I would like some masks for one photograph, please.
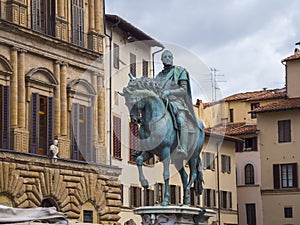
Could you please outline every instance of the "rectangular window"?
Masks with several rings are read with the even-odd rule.
[[[232,123],[234,122],[234,111],[231,107],[231,109],[229,109],[229,122]]]
[[[132,208],[141,206],[141,188],[139,187],[131,186],[130,189],[130,207],[132,207]]]
[[[55,36],[55,0],[31,0],[31,4],[32,24],[32,29],[43,33],[48,35]]]
[[[252,137],[250,138],[245,138],[244,141],[246,142],[244,142],[245,144],[244,151],[257,151],[257,137]]]
[[[293,218],[293,211],[292,207],[284,207],[284,217],[287,218]]]
[[[278,121],[278,142],[281,143],[287,142],[291,142],[291,121],[289,120],[280,120],[282,121]]]
[[[176,185],[170,185],[170,204],[171,204],[175,205],[176,203]]]
[[[133,156],[132,153],[136,151],[139,151],[139,144],[138,129],[138,125],[131,122],[129,124],[130,132],[129,136],[130,140],[130,149],[129,153],[130,153],[129,157],[129,161],[132,162],[136,162],[136,156]]]
[[[226,155],[221,155],[221,159],[222,171],[224,173],[231,173],[231,157]]]
[[[227,207],[227,192],[225,191],[220,191],[221,196],[219,197],[221,197],[220,199],[221,201],[221,205],[220,203],[221,208],[226,209]]]
[[[154,190],[148,189],[144,189],[144,206],[154,206]]]
[[[136,55],[135,55],[132,53],[130,53],[130,72],[135,78],[136,76]]]
[[[212,189],[204,189],[203,196],[203,203],[205,207],[209,207],[212,208],[216,206],[216,191]]]
[[[72,134],[72,159],[77,160],[86,161],[90,162],[95,161],[95,155],[93,149],[93,118],[92,107],[85,106],[78,103],[73,103],[72,108],[72,127],[73,125]]]
[[[204,152],[203,154],[204,160],[203,159],[204,164],[204,166],[203,164],[204,169],[208,169],[213,170],[215,169],[215,157],[213,153],[208,152]]]
[[[148,61],[144,60],[143,59],[142,66],[142,74],[144,77],[148,77],[149,70],[148,65]]]
[[[72,20],[71,24],[72,34],[72,43],[80,46],[84,47],[84,5],[83,0],[72,0],[71,3],[71,10]]]
[[[256,225],[256,208],[254,203],[250,203],[252,204],[246,204],[246,213],[247,225]]]
[[[37,93],[32,93],[31,109],[31,113],[30,146],[30,151],[37,154],[44,155],[48,155],[48,147],[52,144],[54,137],[54,122],[53,118],[54,112],[54,105],[53,98],[40,95]]]
[[[260,107],[260,103],[251,103],[251,111],[255,109],[256,108]],[[253,119],[257,118],[257,114],[255,113],[251,113],[251,118]]]
[[[86,223],[93,223],[93,211],[91,210],[83,210],[83,222]]]
[[[119,63],[120,65],[119,61],[120,63],[119,59],[120,55],[118,54],[120,54],[120,50],[119,45],[118,46],[115,42],[113,45],[113,64],[115,69],[119,69]]]
[[[118,159],[121,159],[121,119],[119,117],[113,116],[113,156]]]
[[[287,188],[297,188],[298,186],[297,164],[298,163],[292,163],[290,164],[274,164],[273,167],[273,175],[274,189]]]

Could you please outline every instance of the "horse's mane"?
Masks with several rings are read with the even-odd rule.
[[[129,94],[131,94],[139,90],[148,90],[153,92],[157,95],[160,96],[163,90],[162,85],[162,80],[145,77],[141,77],[139,78],[134,79],[136,80],[132,80],[129,82],[127,87],[124,87],[123,92]]]

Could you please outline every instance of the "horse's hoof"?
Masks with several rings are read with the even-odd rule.
[[[185,198],[184,201],[184,203],[182,204],[186,205],[190,205],[190,198]]]
[[[168,201],[166,201],[164,200],[161,204],[161,206],[168,206]]]
[[[144,179],[146,180],[142,180],[140,181],[142,186],[143,187],[147,189],[149,188],[149,185],[148,180]]]

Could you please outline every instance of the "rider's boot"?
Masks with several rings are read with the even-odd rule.
[[[188,147],[188,128],[186,127],[181,127],[180,132],[180,138],[178,146],[177,145],[176,153],[181,156],[186,158],[188,155],[187,151]]]

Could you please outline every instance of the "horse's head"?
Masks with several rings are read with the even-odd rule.
[[[126,95],[125,93],[125,103],[128,108],[130,116],[130,121],[134,124],[141,124],[143,120],[144,109],[145,105],[145,99],[138,95],[138,93],[133,93],[135,94]]]
[[[119,94],[125,97],[125,103],[128,108],[130,114],[130,118],[131,122],[135,124],[139,124],[143,123],[143,118],[145,115],[145,107],[147,103],[150,99],[150,97],[156,96],[155,92],[149,88],[149,82],[151,85],[153,89],[153,79],[149,78],[147,78],[141,77],[143,78],[131,79],[130,80],[127,86],[123,88],[123,92]]]

